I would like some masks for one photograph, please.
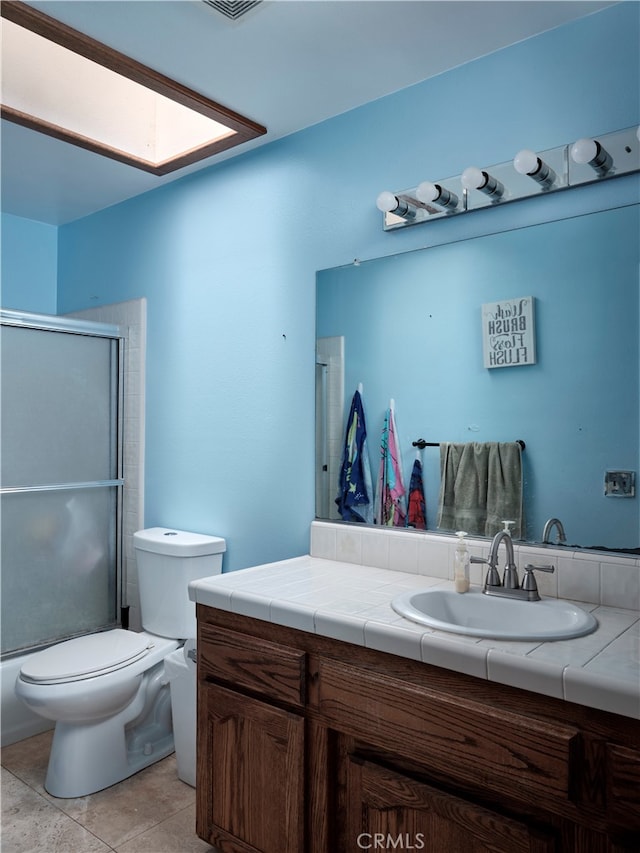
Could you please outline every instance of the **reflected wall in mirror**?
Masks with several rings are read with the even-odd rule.
[[[526,441],[523,463],[526,540],[540,543],[545,520],[555,516],[563,522],[568,545],[629,551],[640,547],[639,498],[605,497],[605,470],[639,471],[639,205],[631,205],[318,272],[317,281],[317,333],[322,363],[315,376],[327,386],[318,393],[318,517],[337,518],[338,464],[351,397],[362,382],[371,469],[375,484],[384,414],[393,397],[406,487],[416,451],[411,442]],[[481,305],[524,296],[535,297],[537,363],[490,369],[483,367]],[[437,446],[420,451],[423,467],[428,529],[435,529],[440,481],[440,455]],[[337,383],[342,406],[329,405]]]

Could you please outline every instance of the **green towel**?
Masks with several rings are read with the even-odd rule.
[[[515,522],[511,529],[512,537],[522,539],[524,532],[523,486],[521,446],[516,442],[499,443],[495,442],[475,443],[440,443],[441,467],[441,481],[438,510],[437,527],[447,530],[464,530],[470,534],[492,536],[504,527],[502,522],[507,519]]]

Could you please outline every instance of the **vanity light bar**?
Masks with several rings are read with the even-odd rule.
[[[584,138],[570,144],[540,152],[524,149],[518,152],[512,161],[484,168],[468,167],[460,175],[435,182],[425,180],[415,188],[398,192],[383,191],[377,198],[377,207],[383,212],[383,230],[393,230],[508,202],[532,197],[640,171],[640,128],[633,127],[602,135],[592,139]]]

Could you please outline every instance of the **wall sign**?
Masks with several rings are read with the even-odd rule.
[[[485,368],[491,368],[536,364],[534,316],[534,298],[530,296],[482,304],[483,351]]]

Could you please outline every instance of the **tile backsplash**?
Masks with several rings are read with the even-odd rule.
[[[310,540],[310,554],[314,557],[448,579],[452,579],[454,555],[457,540],[455,536],[418,531],[351,525],[338,522],[313,521],[311,525]],[[584,550],[514,543],[516,562],[520,569],[528,563],[555,565],[554,574],[538,573],[537,580],[542,595],[629,609],[640,609],[640,560],[636,557]],[[488,540],[468,537],[470,555],[488,557],[490,544]],[[481,584],[485,567],[481,564],[471,564],[471,582]]]

